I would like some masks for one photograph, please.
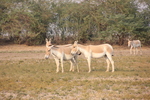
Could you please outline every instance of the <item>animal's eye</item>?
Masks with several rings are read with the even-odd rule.
[[[52,45],[47,45],[50,46]]]

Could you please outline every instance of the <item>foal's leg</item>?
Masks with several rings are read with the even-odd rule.
[[[76,55],[73,60],[74,60],[74,66],[78,67],[77,68],[78,73],[79,71],[78,64],[77,57]]]
[[[56,67],[57,67],[56,72],[57,74],[59,71],[59,59],[55,58],[53,59],[55,59]]]

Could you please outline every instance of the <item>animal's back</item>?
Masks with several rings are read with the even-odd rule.
[[[113,49],[111,45],[109,44],[102,44],[100,45],[89,45],[91,50],[96,53],[102,53],[108,51],[109,52],[113,52]]]
[[[142,45],[141,44],[140,40],[133,40],[132,43],[133,48],[134,47],[138,47]]]

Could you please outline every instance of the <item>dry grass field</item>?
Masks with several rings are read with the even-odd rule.
[[[87,73],[88,71],[87,63],[84,57],[81,55],[78,60],[79,64],[80,73],[76,72],[69,72],[70,63],[68,61],[64,62],[64,67],[65,73],[58,72],[60,73],[56,73],[56,66],[53,58],[47,59],[49,60],[44,59],[45,50],[45,46],[36,46],[14,45],[8,45],[4,46],[0,46],[0,100],[150,100],[150,47],[144,47],[142,51],[144,53],[141,55],[129,55],[129,47],[124,47],[114,46],[114,54],[113,58],[115,63],[115,73],[109,72],[105,72],[106,68],[106,62],[104,58],[96,59],[92,59],[92,73]]]

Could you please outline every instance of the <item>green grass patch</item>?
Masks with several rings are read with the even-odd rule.
[[[89,99],[98,100],[102,99],[103,100],[107,99],[111,100],[122,99],[146,99],[146,100],[150,99],[150,94],[149,96],[150,90],[150,73],[149,75],[150,69],[150,62],[148,56],[115,56],[113,57],[115,64],[115,71],[113,74],[111,71],[111,66],[110,68],[110,72],[106,72],[106,62],[104,58],[98,59],[92,59],[92,72],[88,73],[87,61],[84,59],[79,57],[79,64],[80,74],[75,69],[75,72],[69,72],[70,64],[69,62],[64,62],[64,68],[65,72],[61,74],[61,66],[60,68],[60,72],[56,74],[56,67],[54,59],[44,60],[46,59],[37,59],[15,60],[0,60],[0,99],[7,100],[9,99],[14,100],[18,100],[23,99],[28,100],[39,99],[45,100],[49,99],[60,100],[64,99],[69,100],[76,99],[85,100]]]

